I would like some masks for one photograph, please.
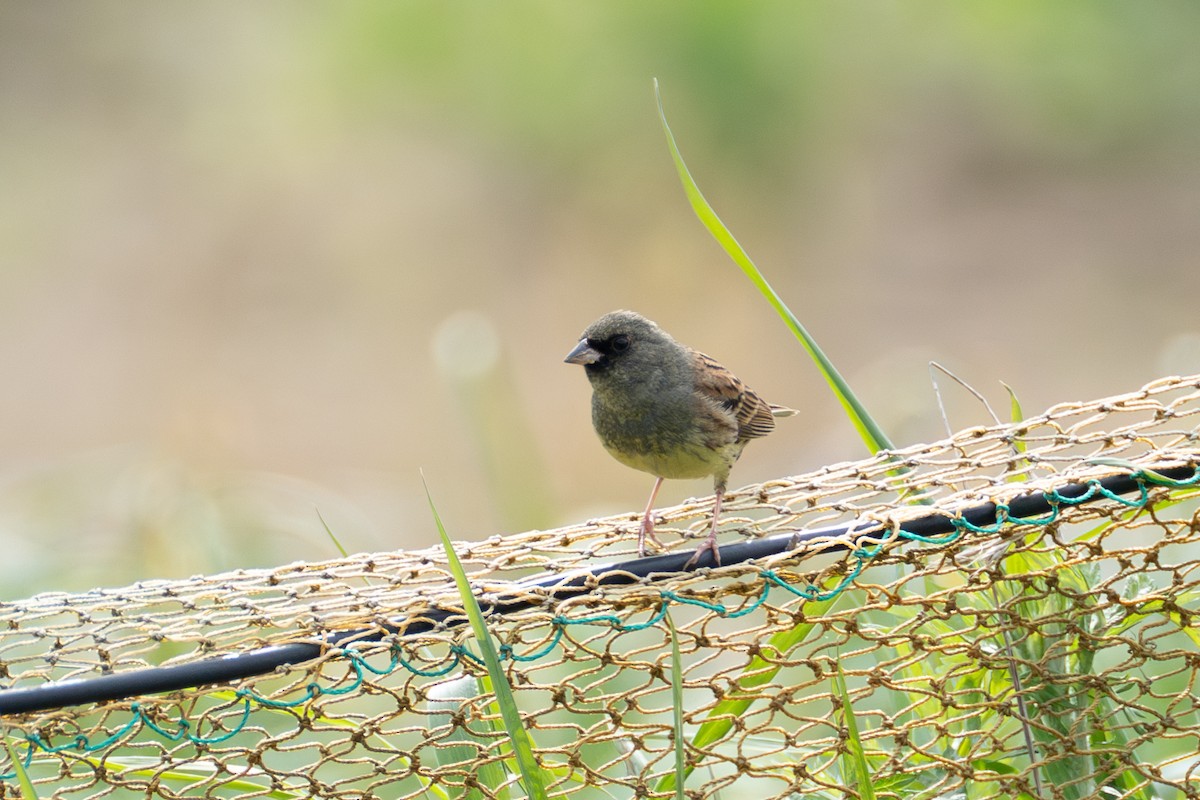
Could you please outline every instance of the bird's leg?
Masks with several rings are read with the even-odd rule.
[[[691,568],[698,560],[701,554],[706,551],[711,551],[715,566],[720,566],[721,562],[716,537],[717,529],[725,487],[724,481],[716,485],[716,495],[711,526],[707,539],[699,546],[693,555],[684,566],[685,570]]]
[[[663,544],[654,534],[653,510],[657,494],[664,480],[662,477],[658,477],[654,485],[641,522],[638,535],[638,554],[643,558],[646,554],[646,538],[652,540],[658,547],[663,548]]]

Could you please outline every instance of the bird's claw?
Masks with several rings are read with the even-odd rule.
[[[690,559],[684,565],[683,570],[691,569],[698,561],[702,553],[709,550],[712,554],[714,566],[721,567],[721,560],[718,546],[715,538],[710,536],[698,547]]]
[[[655,529],[654,522],[651,516],[647,514],[642,520],[638,534],[638,551],[639,557],[644,557],[647,555],[646,550],[646,540],[649,539],[659,549],[665,549],[665,545],[655,536],[654,529]]]

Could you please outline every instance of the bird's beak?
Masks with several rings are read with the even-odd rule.
[[[587,339],[583,338],[567,356],[564,360],[567,363],[582,365],[588,365],[597,362],[601,357],[601,353],[589,345]]]

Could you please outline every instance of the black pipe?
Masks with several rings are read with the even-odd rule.
[[[467,622],[461,610],[434,608],[381,629],[340,631],[315,642],[291,642],[174,666],[150,667],[92,678],[64,680],[28,687],[0,690],[0,715],[21,714],[231,682],[268,673],[284,666],[306,663],[349,641],[377,641],[389,636],[425,633],[440,627],[454,627]],[[671,579],[681,572],[692,553],[685,550],[519,582],[508,592],[480,604],[487,614],[506,614],[584,594],[598,587]],[[720,547],[721,564],[733,564],[777,554],[795,548],[806,554],[846,551],[863,540],[877,540],[884,531],[873,521],[868,528],[852,524],[778,534]],[[1146,473],[1114,475],[1092,482],[1067,484],[1054,490],[1054,496],[1039,492],[1018,496],[1007,504],[1007,519],[1041,517],[1052,512],[1058,504],[1091,502],[1104,496],[1096,486],[1111,494],[1130,494],[1159,476],[1172,481],[1193,481],[1198,468],[1180,465]],[[903,522],[899,530],[925,538],[954,534],[964,522],[979,528],[997,524],[997,505],[986,503],[966,509],[955,518],[936,513]],[[697,560],[696,568],[714,566],[712,553],[706,552]]]

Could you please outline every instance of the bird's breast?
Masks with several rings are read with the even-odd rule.
[[[687,402],[672,403],[670,397],[660,397],[659,402],[634,406],[627,403],[609,404],[602,395],[595,395],[593,405],[593,423],[603,445],[614,458],[632,468],[669,479],[689,479],[727,473],[741,451],[734,428],[724,432],[714,431],[710,420],[698,419],[695,409]]]

